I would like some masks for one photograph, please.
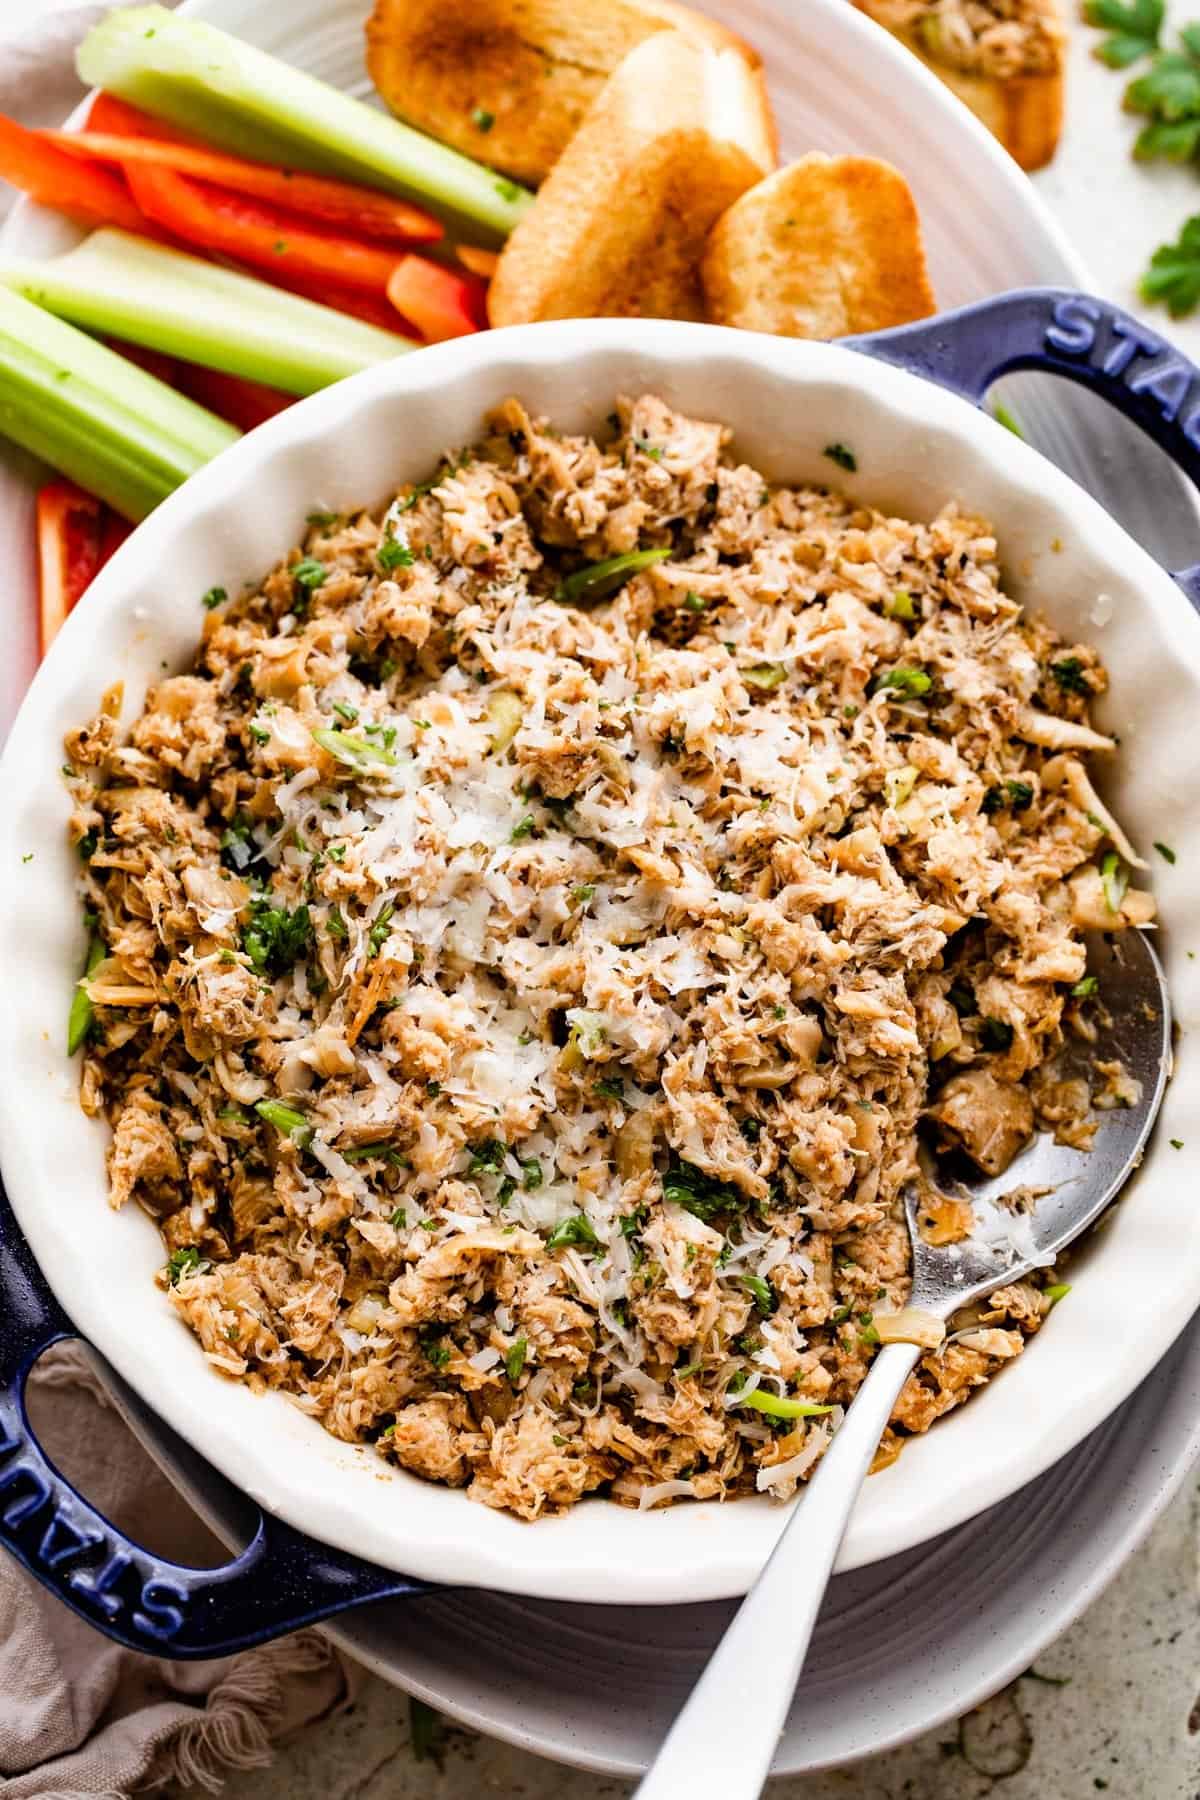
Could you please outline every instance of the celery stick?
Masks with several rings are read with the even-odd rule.
[[[177,18],[158,4],[117,8],[88,32],[77,53],[77,69],[85,84],[98,86],[223,148],[264,161],[339,175],[428,203],[495,236],[507,236],[532,201],[532,194],[452,149],[213,26],[194,19]]]
[[[410,340],[210,262],[115,229],[99,230],[67,253],[44,261],[0,257],[0,282],[52,312],[88,328],[297,394],[306,394],[417,346]]]
[[[96,341],[7,289],[0,286],[0,434],[9,437],[135,521],[143,517],[198,468],[239,437],[238,431]]]

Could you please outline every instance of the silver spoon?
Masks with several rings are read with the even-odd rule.
[[[761,1574],[731,1622],[636,1794],[643,1800],[754,1800],[766,1779],[850,1513],[902,1387],[924,1350],[912,1343],[888,1343],[881,1349]],[[995,1220],[994,1202],[1018,1187],[1047,1190],[1025,1214],[1032,1236],[1032,1252],[1021,1256],[1009,1245],[984,1242],[984,1231],[953,1245],[935,1248],[921,1237],[912,1190],[905,1201],[913,1255],[913,1284],[908,1304],[945,1321],[960,1308],[1046,1263],[1096,1220],[1137,1165],[1160,1105],[1171,1064],[1170,1009],[1161,965],[1145,933],[1128,931],[1110,937],[1093,933],[1088,942],[1088,973],[1097,977],[1099,1037],[1093,1044],[1071,1037],[1063,1054],[1064,1073],[1094,1077],[1095,1062],[1116,1057],[1141,1086],[1134,1104],[1100,1112],[1093,1149],[1082,1153],[1039,1136],[997,1177],[970,1180],[965,1191],[981,1216]]]

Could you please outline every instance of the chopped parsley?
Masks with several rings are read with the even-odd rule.
[[[275,977],[283,976],[306,955],[313,940],[313,929],[308,907],[303,904],[290,912],[287,907],[274,904],[268,894],[252,898],[250,905],[250,921],[242,932],[242,947],[257,972]]]
[[[584,1213],[577,1213],[560,1220],[546,1240],[546,1250],[553,1250],[564,1247],[581,1245],[597,1249],[601,1247],[599,1239],[590,1221]]]
[[[442,1342],[437,1340],[423,1342],[422,1348],[429,1363],[436,1369],[443,1369],[448,1365],[451,1359],[451,1348]]]
[[[771,1286],[765,1279],[753,1274],[746,1274],[741,1277],[741,1285],[750,1294],[759,1313],[764,1317],[769,1316],[775,1311],[778,1303],[777,1298]]]
[[[306,598],[326,582],[328,574],[326,566],[314,557],[304,557],[290,571],[294,587]]]
[[[1088,975],[1076,982],[1069,990],[1072,998],[1088,998],[1096,993],[1098,986],[1098,978],[1094,975]]]
[[[379,567],[387,573],[395,568],[412,566],[415,561],[414,553],[408,545],[390,534],[382,540],[377,550],[376,560]]]
[[[1160,841],[1155,840],[1153,846],[1169,865],[1175,865],[1177,861],[1177,857],[1175,852],[1171,847]]]
[[[502,1170],[507,1151],[506,1145],[498,1139],[491,1139],[483,1142],[472,1151],[467,1173],[472,1176],[484,1173],[498,1173]]]
[[[1050,672],[1059,686],[1064,691],[1089,699],[1093,691],[1086,677],[1086,672],[1082,660],[1076,656],[1068,656],[1050,664]]]
[[[207,610],[212,610],[227,601],[228,597],[227,589],[220,586],[212,586],[202,597],[202,606]]]
[[[472,122],[481,133],[489,133],[495,124],[495,115],[490,111],[481,107],[477,107],[472,111],[471,118]]]
[[[690,589],[685,592],[681,604],[684,609],[696,613],[704,613],[707,609],[707,601],[695,591]]]
[[[513,843],[521,842],[532,835],[535,825],[533,813],[526,813],[511,830],[509,841]]]
[[[407,1227],[407,1213],[405,1208],[399,1207],[394,1210],[389,1217],[388,1223],[398,1231]]]
[[[594,1090],[596,1094],[619,1103],[624,1101],[624,1084],[619,1078],[604,1078],[595,1083]]]
[[[515,1384],[524,1369],[528,1351],[528,1339],[523,1335],[514,1341],[505,1354],[504,1361],[505,1372],[510,1382]]]
[[[395,910],[394,902],[388,901],[382,905],[368,932],[369,956],[374,957],[378,955],[390,932],[390,922]]]
[[[595,897],[596,889],[595,884],[588,883],[575,886],[571,892],[571,901],[578,906],[586,905]]]
[[[984,814],[991,815],[1007,807],[1017,813],[1026,810],[1033,803],[1034,789],[1030,783],[1016,779],[1005,779],[1004,783],[988,788],[980,805]]]
[[[354,724],[358,721],[359,715],[358,709],[346,703],[339,701],[334,701],[332,707],[333,712],[346,723]]]
[[[835,442],[824,447],[823,454],[841,468],[849,472],[856,472],[858,466],[856,456],[852,450],[840,442]]]
[[[209,1266],[196,1246],[188,1246],[170,1253],[166,1266],[170,1286],[178,1286],[181,1278],[194,1272],[201,1272]]]
[[[333,904],[329,910],[326,920],[326,929],[329,937],[335,941],[345,941],[348,936],[348,929],[344,918],[339,907]]]
[[[1184,1146],[1184,1141],[1177,1138],[1169,1139],[1170,1147],[1176,1150],[1181,1150]]]
[[[542,1186],[544,1177],[541,1163],[538,1157],[518,1158],[522,1171],[522,1187],[528,1191],[533,1191],[538,1189]]]
[[[676,1203],[707,1224],[722,1212],[743,1212],[747,1205],[747,1197],[732,1184],[720,1182],[692,1164],[681,1160],[674,1160],[664,1175],[662,1182],[664,1200]]]
[[[392,510],[398,513],[404,513],[413,509],[421,499],[435,488],[442,476],[433,479],[422,483],[414,484],[409,493],[401,499],[394,500]]]

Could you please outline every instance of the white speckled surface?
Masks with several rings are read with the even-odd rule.
[[[896,1751],[840,1771],[771,1783],[769,1800],[984,1800],[1093,1800],[1102,1792],[1116,1800],[1196,1800],[1200,1792],[1200,1598],[1197,1588],[1197,1528],[1200,1523],[1200,1484],[1193,1483],[1174,1503],[1148,1542],[1097,1604],[1038,1661],[1040,1679],[1024,1677],[957,1728],[943,1727]],[[441,1766],[413,1759],[405,1698],[374,1679],[354,1711],[285,1747],[272,1768],[235,1777],[223,1791],[224,1800],[472,1800],[488,1794],[504,1800],[616,1800],[633,1792],[631,1783],[565,1769],[461,1730],[444,1733]],[[1023,1766],[1007,1777],[989,1775],[985,1769],[1010,1767],[1027,1751]]]

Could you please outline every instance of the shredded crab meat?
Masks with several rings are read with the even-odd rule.
[[[1052,0],[866,0],[866,11],[893,30],[914,32],[921,46],[933,60],[968,73],[1008,80],[1016,76],[1054,72],[1062,66],[1066,36]]]
[[[114,694],[67,746],[95,961],[81,1099],[111,1122],[111,1201],[142,1205],[163,1232],[165,1292],[222,1376],[283,1391],[340,1438],[368,1443],[404,1469],[530,1519],[599,1492],[636,1507],[791,1490],[811,1469],[909,1295],[910,1257],[901,1197],[916,1182],[944,1242],[968,1230],[921,1174],[919,1127],[995,1170],[1038,1125],[1085,1135],[1087,1084],[1052,1079],[1067,1017],[1085,1023],[1083,921],[1108,903],[1108,929],[1144,922],[1154,903],[1112,871],[1121,828],[1098,805],[1087,753],[1112,747],[1089,721],[1106,676],[1087,645],[1068,645],[1003,592],[992,527],[950,505],[928,524],[887,517],[825,488],[775,486],[737,459],[725,431],[646,396],[619,403],[604,438],[564,435],[507,401],[482,439],[376,510],[316,519],[278,568],[208,614],[192,669],[159,682],[124,735]],[[883,1460],[1010,1360],[1044,1316],[1018,1285],[979,1329],[925,1354],[898,1406]]]

